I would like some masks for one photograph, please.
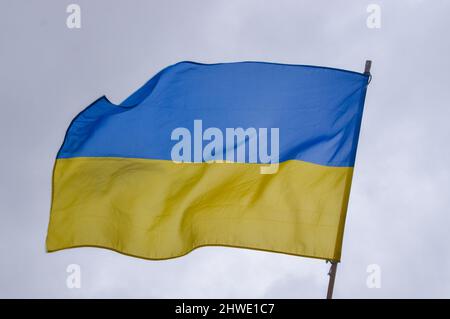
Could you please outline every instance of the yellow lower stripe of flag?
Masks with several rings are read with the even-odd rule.
[[[294,160],[281,163],[276,174],[268,175],[260,174],[261,164],[235,163],[178,163],[162,160],[98,157],[81,157],[77,158],[57,159],[54,170],[51,215],[47,238],[47,251],[54,251],[70,247],[91,246],[107,248],[129,255],[151,259],[164,259],[181,256],[200,246],[215,245],[249,248],[340,261],[343,230],[353,169],[352,167],[330,167]]]

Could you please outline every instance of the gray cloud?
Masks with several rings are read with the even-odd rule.
[[[0,34],[0,91],[1,95],[0,140],[2,148],[0,190],[0,297],[289,297],[322,298],[326,292],[328,266],[323,261],[233,248],[201,248],[182,258],[155,262],[132,258],[102,249],[84,248],[46,254],[44,244],[50,207],[51,175],[55,156],[70,120],[83,108],[105,93],[114,103],[120,102],[162,67],[180,60],[193,60],[206,63],[247,60],[258,60],[288,63],[322,65],[361,71],[365,58],[373,59],[373,80],[369,87],[346,226],[342,261],[337,274],[335,297],[347,298],[450,297],[449,207],[450,163],[449,135],[450,63],[450,43],[445,34],[450,26],[447,13],[450,5],[447,1],[374,1],[382,7],[382,27],[378,30],[366,28],[366,7],[371,1],[287,1],[165,1],[74,1],[82,7],[82,29],[69,31],[65,25],[67,1],[3,1]],[[82,288],[69,290],[65,286],[67,264],[78,263],[82,270]],[[368,289],[366,267],[370,264],[379,264],[382,271],[382,289]]]

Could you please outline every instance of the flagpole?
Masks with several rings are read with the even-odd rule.
[[[370,71],[372,63],[372,61],[370,60],[366,60],[365,63],[365,67],[364,74],[366,75],[370,75]]]
[[[339,262],[333,261],[328,261],[327,259],[327,263],[330,262],[331,264],[330,269],[328,274],[329,276],[329,282],[327,292],[327,299],[332,299],[333,295],[335,281],[338,263]],[[370,76],[370,71],[372,63],[372,61],[370,60],[366,60],[365,63],[364,74]],[[370,78],[369,81],[370,83]]]
[[[327,263],[330,262],[331,264],[331,266],[328,274],[329,276],[329,281],[327,293],[327,299],[332,299],[334,287],[335,280],[337,269],[338,262],[334,261],[327,261]]]

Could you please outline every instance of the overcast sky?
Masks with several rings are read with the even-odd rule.
[[[335,298],[351,298],[450,297],[450,147],[450,81],[449,0],[412,1],[312,1],[203,0],[181,1],[72,1],[1,1],[0,9],[0,143],[1,147],[0,184],[0,297],[175,297],[253,297],[322,298],[326,294],[328,265],[323,261],[279,254],[232,248],[201,248],[183,257],[165,261],[147,261],[96,248],[72,249],[49,254],[45,252],[45,239],[50,209],[51,175],[55,157],[71,119],[85,107],[104,94],[114,103],[119,103],[163,67],[184,59],[207,63],[249,60],[330,66],[362,72],[365,59],[373,59],[373,79],[368,90],[346,225],[342,259],[336,279]],[[68,29],[66,8],[71,2],[81,5],[81,29]],[[373,2],[381,6],[381,29],[368,29],[366,7]],[[78,264],[81,268],[81,289],[69,289],[66,285],[68,264]],[[370,264],[380,265],[381,273],[381,288],[369,288],[366,284]]]

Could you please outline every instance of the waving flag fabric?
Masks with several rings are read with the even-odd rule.
[[[107,248],[129,255],[151,259],[164,259],[183,255],[200,246],[215,245],[249,248],[339,261],[348,200],[368,78],[365,74],[323,67],[254,62],[211,64],[180,62],[161,71],[120,105],[113,104],[104,96],[85,108],[70,124],[54,166],[52,204],[47,239],[47,250],[53,251],[71,247],[90,246]]]

